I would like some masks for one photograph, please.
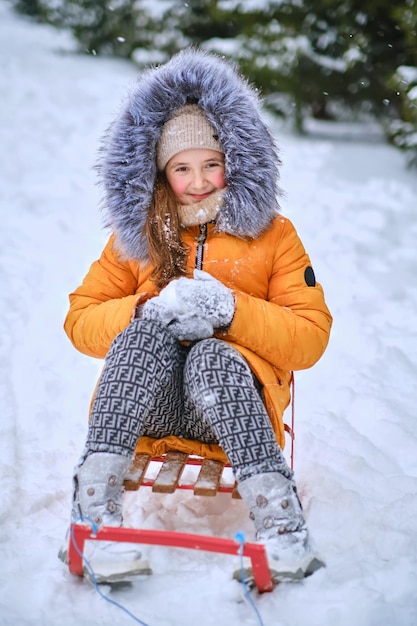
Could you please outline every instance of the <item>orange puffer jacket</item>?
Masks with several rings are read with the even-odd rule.
[[[216,333],[217,337],[229,343],[242,353],[263,386],[266,407],[276,434],[278,443],[283,447],[285,442],[282,415],[289,402],[291,371],[309,368],[321,357],[328,343],[332,319],[325,302],[322,288],[315,280],[310,261],[292,223],[286,218],[277,215],[270,227],[257,240],[243,240],[214,230],[214,226],[209,224],[204,249],[202,269],[214,276],[234,291],[236,302],[235,314],[231,325],[226,333]],[[70,308],[65,321],[65,329],[74,346],[83,353],[100,358],[105,357],[114,338],[130,324],[135,306],[158,293],[150,277],[152,270],[151,266],[141,267],[137,261],[123,261],[114,246],[114,237],[111,237],[99,260],[93,263],[81,286],[70,297]],[[202,444],[172,437],[157,441],[143,436],[139,441],[138,450],[158,455],[170,448],[226,461],[225,456],[219,446]],[[189,248],[188,263],[189,276],[193,272],[200,227],[184,229],[184,240]]]

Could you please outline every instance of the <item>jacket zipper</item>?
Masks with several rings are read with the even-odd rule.
[[[203,263],[204,247],[205,242],[207,237],[207,224],[199,225],[200,232],[197,238],[197,244],[195,264],[195,269],[202,270]]]

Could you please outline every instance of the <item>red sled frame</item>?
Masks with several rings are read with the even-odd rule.
[[[135,529],[120,527],[100,527],[96,532],[90,525],[78,524],[72,524],[71,529],[68,556],[68,564],[70,572],[76,575],[83,576],[83,563],[84,545],[86,540],[103,541],[110,541],[145,544],[184,548],[234,555],[242,554],[242,556],[250,557],[255,584],[259,592],[273,591],[274,585],[269,568],[265,549],[262,544],[250,543],[244,543],[242,548],[236,540],[194,534],[155,530]]]

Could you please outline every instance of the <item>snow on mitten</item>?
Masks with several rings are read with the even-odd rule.
[[[161,290],[158,297],[158,301],[169,309],[177,315],[181,314],[185,314],[190,313],[188,309],[179,299],[176,286],[179,279],[173,279]]]
[[[166,326],[176,318],[176,314],[159,296],[155,296],[145,302],[145,304],[141,307],[140,318],[143,319],[158,322],[165,326]]]
[[[189,341],[193,341],[208,338],[212,336],[214,332],[212,324],[206,319],[194,314],[186,313],[188,314],[181,314],[167,325],[167,329],[177,340],[181,341],[185,340]]]
[[[177,339],[181,341],[184,340],[192,341],[207,338],[212,336],[214,332],[213,326],[210,321],[192,312],[183,312],[180,306],[176,311],[173,298],[173,289],[168,297],[162,293],[166,290],[162,290],[160,295],[156,296],[145,302],[141,309],[140,318],[160,323]],[[166,289],[176,281],[172,281],[165,289]]]
[[[235,308],[235,302],[233,294],[231,290],[218,280],[206,272],[199,270],[194,270],[194,279],[190,279],[183,277],[173,281],[173,288],[175,287],[177,302],[180,302],[182,307],[189,312],[202,317],[209,321],[215,329],[228,327],[233,319]]]

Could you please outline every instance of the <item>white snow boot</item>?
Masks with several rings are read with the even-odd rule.
[[[127,457],[115,454],[98,452],[88,456],[83,463],[76,467],[74,478],[74,490],[71,517],[71,524],[84,523],[90,523],[98,526],[122,526],[122,506],[124,489],[123,482],[131,464],[131,460]],[[148,562],[141,560],[141,553],[132,544],[114,542],[86,541],[84,555],[93,570],[96,583],[113,583],[126,581],[137,575],[151,574]],[[68,563],[69,531],[65,543],[61,548],[58,555],[63,562]],[[84,561],[84,573],[87,578],[93,579],[90,569]]]
[[[239,483],[238,489],[241,496],[250,509],[250,517],[254,522],[256,530],[256,541],[265,545],[272,578],[276,582],[302,579],[310,575],[320,568],[324,566],[324,562],[313,549],[312,542],[306,524],[294,482],[277,472],[273,472],[255,475]],[[253,576],[250,569],[245,569],[245,578],[248,583],[253,582]],[[234,579],[241,580],[243,572],[236,570],[234,574]]]
[[[74,492],[71,519],[72,523],[76,523],[86,518],[98,525],[113,526],[122,526],[122,503],[124,490],[123,482],[131,464],[131,460],[125,456],[110,453],[98,452],[89,455],[82,464],[76,467],[74,478]]]

